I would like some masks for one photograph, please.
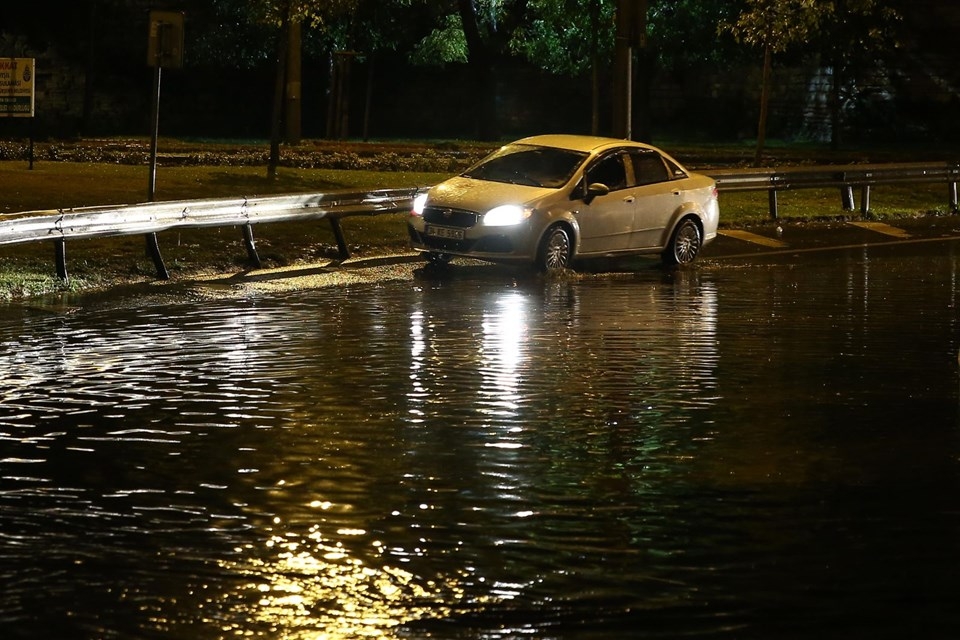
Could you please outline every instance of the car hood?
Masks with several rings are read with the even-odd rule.
[[[445,181],[433,187],[429,192],[426,206],[445,207],[474,211],[481,214],[495,207],[508,204],[523,205],[532,204],[551,194],[556,194],[559,190],[547,188],[474,179],[458,176]]]

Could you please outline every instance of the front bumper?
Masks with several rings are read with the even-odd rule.
[[[533,229],[529,221],[512,226],[499,226],[491,227],[481,224],[479,215],[470,211],[427,206],[422,216],[411,216],[408,220],[408,233],[412,248],[417,250],[476,258],[491,261],[532,262],[535,258],[536,247],[533,239]]]

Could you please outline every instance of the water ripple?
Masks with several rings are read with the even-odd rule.
[[[91,309],[63,316],[23,310],[0,318],[0,627],[6,637],[360,637],[620,637],[646,629],[651,637],[765,635],[802,621],[783,612],[814,609],[826,620],[842,616],[808,595],[828,592],[877,613],[853,592],[867,584],[874,601],[893,600],[901,583],[882,568],[927,581],[926,596],[956,595],[953,580],[958,447],[957,362],[956,277],[931,279],[922,295],[900,279],[912,262],[884,271],[874,265],[868,284],[857,262],[846,271],[642,274],[632,278],[549,280],[466,276],[236,300]],[[954,273],[956,264],[924,262],[915,269]],[[882,425],[895,418],[922,438]],[[941,550],[939,558],[907,551],[925,546]],[[904,341],[905,329],[922,321],[925,330]],[[929,417],[922,426],[908,419],[920,409]],[[939,348],[953,355],[941,363],[931,355]]]

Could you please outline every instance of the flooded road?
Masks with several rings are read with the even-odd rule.
[[[190,302],[145,295],[105,303],[5,308],[0,318],[0,630],[3,638],[671,638],[950,637],[958,629],[960,592],[960,247],[949,244],[855,249],[791,258],[706,263],[695,270],[543,279],[489,267],[465,266],[404,281],[215,300],[198,291]]]

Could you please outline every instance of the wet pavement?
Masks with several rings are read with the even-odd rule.
[[[960,239],[960,215],[945,215],[875,221],[833,219],[810,222],[791,220],[770,221],[740,228],[721,228],[717,239],[705,248],[702,257],[706,259],[740,257],[753,257],[759,254],[787,254],[835,248],[848,248],[909,242],[917,243],[950,239]]]
[[[738,227],[721,227],[717,238],[703,249],[699,264],[708,265],[717,262],[752,260],[759,259],[777,261],[792,260],[806,254],[871,247],[921,246],[931,243],[960,240],[960,215],[945,215],[877,221],[845,220],[838,218],[817,221],[779,220]],[[362,283],[410,280],[424,263],[418,253],[409,253],[351,258],[347,260],[255,270],[229,275],[217,275],[186,283],[188,287],[199,284],[198,295],[218,297],[254,292],[266,293]],[[575,265],[576,270],[583,273],[633,272],[639,269],[656,268],[659,264],[659,256],[647,256],[639,258],[601,259]],[[476,265],[490,270],[523,275],[525,270],[510,266],[499,266],[458,258],[455,265]],[[153,287],[166,287],[166,283],[153,283]]]
[[[409,255],[244,274],[214,281],[159,284],[100,299],[8,307],[0,324],[0,638],[196,638],[597,638],[948,638],[958,629],[960,505],[960,236],[960,217],[892,228],[841,223],[760,225],[718,238],[692,269],[666,270],[645,264],[556,278],[466,261],[436,273]]]

